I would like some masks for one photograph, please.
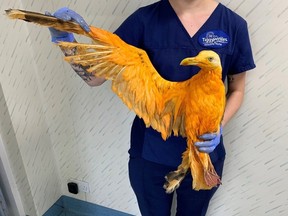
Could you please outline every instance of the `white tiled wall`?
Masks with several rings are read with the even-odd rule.
[[[0,94],[1,119],[1,135],[6,144],[6,148],[26,212],[31,215],[41,215],[63,194],[71,196],[66,189],[67,180],[73,178],[89,182],[91,193],[75,195],[75,197],[116,209],[138,215],[136,200],[129,185],[127,167],[130,127],[133,115],[111,91],[109,81],[100,87],[94,88],[88,87],[71,69],[62,59],[62,55],[58,48],[51,43],[49,34],[47,29],[22,22],[9,20],[3,15],[0,19],[1,32],[0,37],[0,80],[3,94]],[[288,47],[287,41],[288,37],[288,4],[287,0],[237,1],[227,0],[221,2],[233,9],[248,21],[257,68],[247,75],[247,94],[242,108],[224,130],[227,157],[222,185],[212,201],[208,215],[219,216],[243,215],[252,216],[272,215],[281,216],[288,215],[288,192],[286,180],[288,176],[288,148],[286,143],[288,127],[288,102],[287,98],[288,64],[286,51]],[[89,23],[113,31],[130,14],[141,5],[150,4],[153,0],[97,0],[69,1],[1,0],[0,6],[2,13],[9,8],[18,8],[42,12],[53,11],[63,6],[68,6],[82,14]]]

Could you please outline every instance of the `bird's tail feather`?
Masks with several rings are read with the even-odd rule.
[[[16,9],[7,9],[9,10],[5,10],[8,17],[12,19],[19,19],[28,22],[30,22],[41,25],[41,26],[52,27],[58,30],[63,31],[79,34],[89,36],[89,34],[83,30],[79,24],[75,22],[69,21],[64,21],[56,18],[52,16],[39,13],[35,12],[28,11]]]

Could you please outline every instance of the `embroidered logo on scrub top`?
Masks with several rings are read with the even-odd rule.
[[[220,30],[216,30],[212,31],[209,31],[204,33],[199,36],[198,41],[200,45],[209,48],[222,48],[226,46],[229,43],[230,39],[228,35],[224,32]]]

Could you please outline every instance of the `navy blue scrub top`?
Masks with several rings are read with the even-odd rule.
[[[216,52],[220,55],[223,71],[223,82],[228,75],[237,74],[254,68],[255,66],[253,59],[246,21],[238,15],[220,3],[205,23],[193,37],[189,35],[171,6],[168,0],[162,0],[153,4],[143,7],[139,9],[126,19],[123,24],[114,32],[126,42],[130,44],[145,50],[154,66],[162,77],[171,81],[181,81],[189,79],[200,70],[196,67],[184,67],[179,65],[182,59],[191,56],[195,56],[202,50],[208,49]],[[176,167],[181,163],[182,158],[182,154],[186,149],[186,139],[181,137],[171,136],[165,142],[161,137],[160,133],[151,128],[146,128],[144,122],[136,116],[133,123],[131,133],[131,147],[129,151],[131,157],[142,157],[147,160],[161,164]],[[225,151],[222,138],[221,142],[217,147],[210,155],[212,162],[225,158]]]

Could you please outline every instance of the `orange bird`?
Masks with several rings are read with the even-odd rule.
[[[200,141],[198,137],[203,134],[215,132],[219,133],[221,122],[225,106],[225,88],[221,78],[222,74],[221,62],[219,57],[215,52],[206,50],[200,52],[197,56],[184,59],[180,64],[184,66],[192,65],[202,68],[198,73],[188,80],[180,82],[173,82],[163,79],[158,73],[150,61],[148,56],[145,51],[130,45],[121,40],[117,35],[96,27],[90,26],[91,31],[87,33],[76,23],[69,21],[63,21],[56,18],[38,13],[20,10],[11,9],[6,11],[8,17],[15,19],[19,19],[54,28],[58,30],[72,32],[78,34],[84,35],[92,39],[92,44],[61,42],[57,45],[66,49],[76,49],[75,55],[64,57],[70,63],[83,65],[91,73],[98,77],[102,77],[112,81],[112,89],[119,98],[144,121],[147,127],[151,127],[161,133],[163,139],[166,140],[172,133],[177,136],[179,135],[187,139],[187,148],[183,154],[181,163],[176,171],[171,172],[166,175],[166,182],[164,187],[169,194],[178,187],[190,168],[193,179],[193,183],[192,188],[196,190],[209,189],[221,183],[219,177],[215,171],[210,159],[209,154],[200,152],[194,145],[195,142]]]

